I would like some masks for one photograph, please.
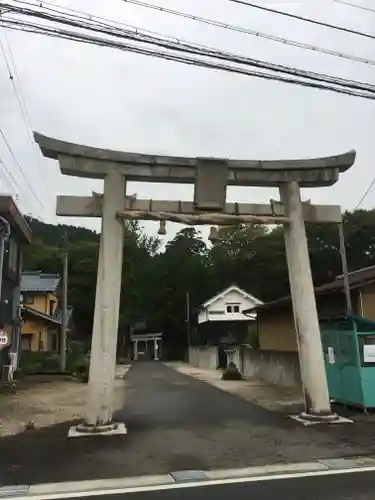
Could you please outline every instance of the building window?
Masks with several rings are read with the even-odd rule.
[[[54,300],[50,300],[49,303],[49,315],[52,316],[53,316],[54,312],[54,306],[55,302]]]
[[[14,239],[10,238],[9,240],[8,255],[8,269],[14,273],[17,273],[18,257],[18,246]]]
[[[227,313],[238,313],[240,312],[240,308],[239,304],[228,304],[227,303],[226,308]]]
[[[32,335],[33,334],[24,333],[26,334],[22,334],[21,341],[21,347],[22,351],[31,351]]]

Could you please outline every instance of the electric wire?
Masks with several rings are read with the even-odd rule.
[[[15,197],[17,201],[20,197],[19,193],[9,179],[9,174],[10,172],[5,163],[3,159],[0,158],[0,175],[3,180],[4,181],[15,196]]]
[[[127,39],[153,45],[171,50],[213,58],[256,67],[273,71],[306,78],[313,81],[328,82],[332,84],[347,87],[353,89],[370,92],[375,92],[375,86],[365,82],[361,82],[335,77],[328,75],[299,69],[277,64],[266,62],[231,53],[220,51],[211,47],[200,46],[179,40],[176,42],[171,42],[170,40],[144,34],[139,31],[135,32],[131,32],[127,30],[95,24],[91,21],[85,20],[64,16],[60,17],[52,14],[22,7],[12,7],[12,10],[19,14],[35,17],[45,20],[61,23],[78,28],[82,28],[108,35]],[[13,18],[10,23],[15,24]],[[7,18],[3,17],[3,21]]]
[[[35,192],[26,175],[23,169],[13,151],[5,135],[4,131],[0,128],[0,134],[2,137],[11,155],[21,174],[23,178],[33,195],[33,196],[38,203],[43,210],[44,206]],[[15,178],[13,176],[13,182],[15,182]]]
[[[22,117],[34,156],[37,165],[42,178],[41,182],[43,183],[47,196],[51,196],[49,191],[45,183],[45,176],[35,149],[36,145],[32,135],[32,128],[26,103],[20,85],[17,71],[10,44],[7,38],[6,29],[4,32],[8,46],[8,50],[13,67],[13,72],[1,38],[0,40],[0,44],[2,52],[3,53],[7,68],[9,77],[12,83],[12,87],[14,91],[18,105],[20,109]],[[41,202],[38,196],[38,202],[41,207],[45,209],[43,202]],[[14,76],[17,78],[19,89],[17,88]],[[0,26],[2,26],[1,17],[0,15]]]
[[[261,5],[248,2],[244,0],[226,0],[231,2],[252,8],[283,16],[305,22],[340,31],[375,40],[375,35],[368,33],[355,30],[350,28],[344,27],[305,17],[294,14],[288,12],[282,11]]]
[[[353,210],[354,211],[356,211],[360,206],[368,195],[372,189],[375,184],[375,176],[374,178],[366,190],[357,204]]]
[[[281,44],[312,51],[318,53],[324,54],[365,64],[375,65],[375,60],[332,50],[325,48],[270,34],[245,28],[238,25],[229,24],[208,18],[198,16],[184,12],[171,9],[148,3],[138,0],[122,0],[126,3],[133,4],[138,6],[172,15],[181,17],[223,29],[270,40]],[[341,0],[333,0],[337,2]],[[45,4],[49,2],[41,2]]]
[[[361,87],[354,87],[363,90],[362,86],[366,86],[369,90],[375,90],[375,86],[368,83],[353,81],[314,72],[292,68],[282,65],[257,60],[228,52],[224,52],[211,47],[193,44],[179,39],[175,39],[171,42],[163,38],[147,35],[147,36],[139,30],[135,33],[124,30],[120,30],[116,29],[112,26],[104,26],[95,24],[84,19],[80,21],[75,17],[63,18],[46,13],[36,12],[33,10],[19,8],[14,10],[18,13],[22,13],[51,21],[63,23],[72,26],[80,28],[85,28],[109,35],[123,37],[142,42],[149,43],[166,48],[181,51],[186,51],[200,55],[206,55],[220,59],[228,60],[241,64],[246,64],[279,72],[311,78],[318,81],[323,81],[327,79],[334,83],[338,83],[339,80],[344,85],[360,85]]]
[[[346,5],[355,8],[365,11],[375,13],[375,10],[369,7],[364,6],[345,1],[346,0],[332,0],[335,2],[339,4]]]
[[[44,25],[22,21],[6,20],[4,25],[8,28],[31,33],[36,33],[105,47],[115,48],[121,50],[154,57],[200,67],[223,70],[234,73],[257,77],[264,79],[283,82],[312,88],[328,90],[348,95],[375,100],[375,94],[365,87],[360,91],[352,90],[348,88],[335,86],[335,82],[329,83],[319,83],[312,81],[306,81],[279,75],[252,70],[234,66],[181,55],[155,50],[117,42],[110,40],[58,28],[48,27]]]
[[[3,51],[6,62],[9,75],[20,109],[27,133],[30,140],[31,147],[37,166],[42,178],[41,182],[43,183],[47,196],[51,196],[50,190],[47,186],[45,180],[45,174],[40,162],[37,150],[36,151],[37,146],[34,140],[32,130],[33,130],[26,100],[23,91],[18,73],[16,64],[12,49],[7,35],[7,31],[3,30],[10,58],[13,68],[13,74],[12,72],[3,47]],[[0,14],[0,25],[2,28],[2,20]]]

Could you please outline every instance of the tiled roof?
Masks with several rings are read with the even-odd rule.
[[[354,289],[375,281],[375,266],[371,266],[369,267],[363,268],[352,272],[348,274],[349,284],[350,289]],[[344,282],[343,275],[339,275],[332,281],[314,288],[315,295],[322,295],[333,291],[344,290]],[[291,302],[291,296],[289,295],[264,304],[259,306],[256,306],[245,311],[244,310],[244,315],[257,309],[270,309],[270,308]]]
[[[59,284],[60,280],[60,275],[56,274],[47,274],[40,271],[24,271],[21,275],[21,292],[55,292]]]

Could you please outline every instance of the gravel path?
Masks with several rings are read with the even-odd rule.
[[[68,377],[62,377],[56,376],[34,376],[20,382],[19,387],[15,393],[8,393],[0,394],[0,437],[18,434],[25,431],[26,426],[30,423],[37,429],[77,419],[82,420],[84,416],[87,393],[87,385]],[[118,365],[116,369],[114,404],[116,409],[122,408],[124,404],[124,384],[123,377],[130,366]]]

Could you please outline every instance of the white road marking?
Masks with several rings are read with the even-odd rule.
[[[66,493],[52,493],[48,494],[34,495],[30,492],[28,495],[18,496],[11,496],[12,500],[25,500],[31,498],[37,500],[53,500],[73,498],[81,498],[95,496],[111,495],[157,491],[163,491],[177,489],[183,489],[197,487],[217,486],[229,484],[244,483],[290,479],[336,475],[375,471],[375,466],[369,467],[357,467],[345,469],[330,469],[318,471],[314,471],[291,473],[283,473],[264,476],[259,475],[252,477],[232,478],[216,480],[208,480],[192,482],[133,487],[117,488],[107,488],[99,490],[73,491]]]

